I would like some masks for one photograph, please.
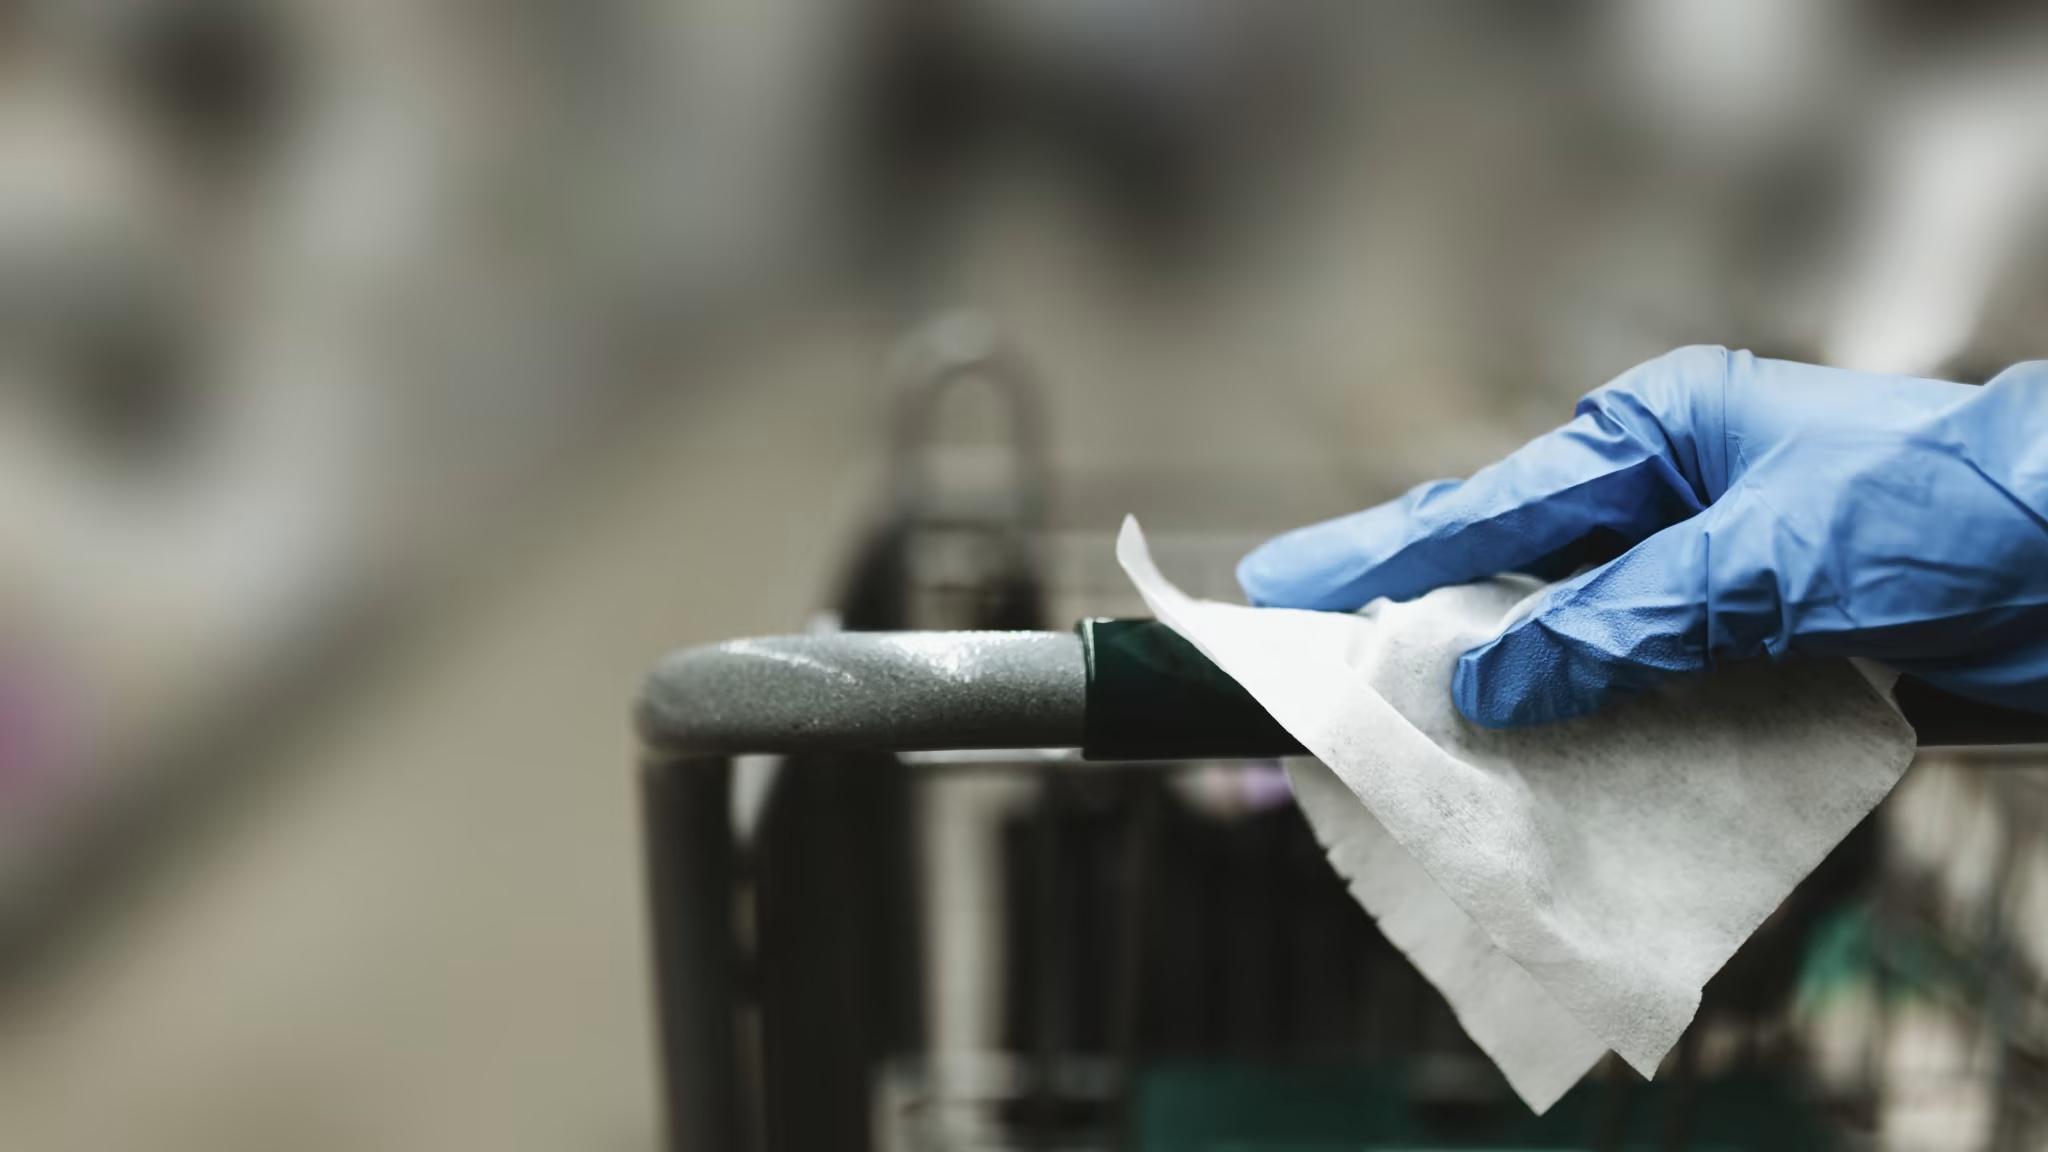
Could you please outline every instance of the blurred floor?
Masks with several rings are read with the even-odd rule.
[[[871,455],[864,389],[819,387],[818,382],[864,375],[878,354],[855,337],[825,332],[668,397],[505,567],[506,578],[481,580],[334,715],[321,716],[264,771],[233,820],[183,852],[44,987],[11,1006],[0,1042],[0,1107],[10,1148],[299,1149],[652,1148],[656,1140],[627,713],[639,674],[670,644],[798,626],[812,607],[857,507],[848,478]]]

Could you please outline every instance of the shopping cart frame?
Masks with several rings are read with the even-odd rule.
[[[1089,620],[1073,631],[840,633],[741,640],[680,651],[666,658],[648,678],[639,704],[640,784],[667,1147],[679,1151],[751,1149],[760,1136],[744,1118],[736,1016],[739,961],[732,806],[732,760],[741,755],[872,752],[1057,750],[1079,761],[1236,759],[1296,755],[1302,750],[1243,690],[1164,626],[1148,620]],[[1908,678],[1894,695],[1925,746],[2048,743],[2048,717],[1974,704]]]

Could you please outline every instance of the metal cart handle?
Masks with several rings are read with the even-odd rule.
[[[640,731],[650,751],[685,757],[769,753],[1047,748],[1077,749],[1089,760],[1256,758],[1298,754],[1303,750],[1243,689],[1178,635],[1157,621],[1090,619],[1073,633],[1031,632],[844,633],[740,640],[682,651],[666,659],[648,680],[639,708]],[[1893,695],[1924,746],[2048,743],[2048,716],[2006,709],[1957,697],[1904,677]]]

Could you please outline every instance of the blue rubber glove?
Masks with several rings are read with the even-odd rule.
[[[1554,579],[1605,560],[1552,589],[1534,611],[1459,660],[1451,689],[1460,712],[1487,728],[1543,723],[1589,713],[1615,698],[1729,661],[1824,656],[1870,656],[1959,696],[2048,713],[2048,361],[2015,366],[1984,387],[1835,370],[1703,347],[1682,349],[1636,367],[1579,402],[1574,420],[1464,481],[1431,482],[1379,507],[1279,536],[1243,559],[1237,576],[1254,604],[1344,611],[1513,570]]]

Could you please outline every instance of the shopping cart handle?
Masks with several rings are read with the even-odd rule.
[[[1231,759],[1296,755],[1303,750],[1241,687],[1168,627],[1150,619],[1089,619],[1072,632],[994,632],[844,633],[740,640],[678,652],[662,662],[648,680],[639,709],[639,726],[649,752],[690,759],[752,753],[1077,748],[1090,760]],[[2048,716],[1970,702],[1909,678],[1900,681],[1894,697],[1924,745],[2048,744]]]
[[[1090,759],[1209,758],[1275,756],[1301,753],[1301,746],[1233,680],[1171,629],[1151,619],[1090,619],[1080,625],[1088,676],[1085,754]],[[1911,677],[1901,677],[1893,696],[1923,746],[2003,745],[2048,743],[2048,715],[1998,707],[1955,696]]]
[[[1077,626],[1086,662],[1087,688],[1084,757],[1094,760],[1261,758],[1303,754],[1302,746],[1233,679],[1176,632],[1153,619],[1085,619]]]

